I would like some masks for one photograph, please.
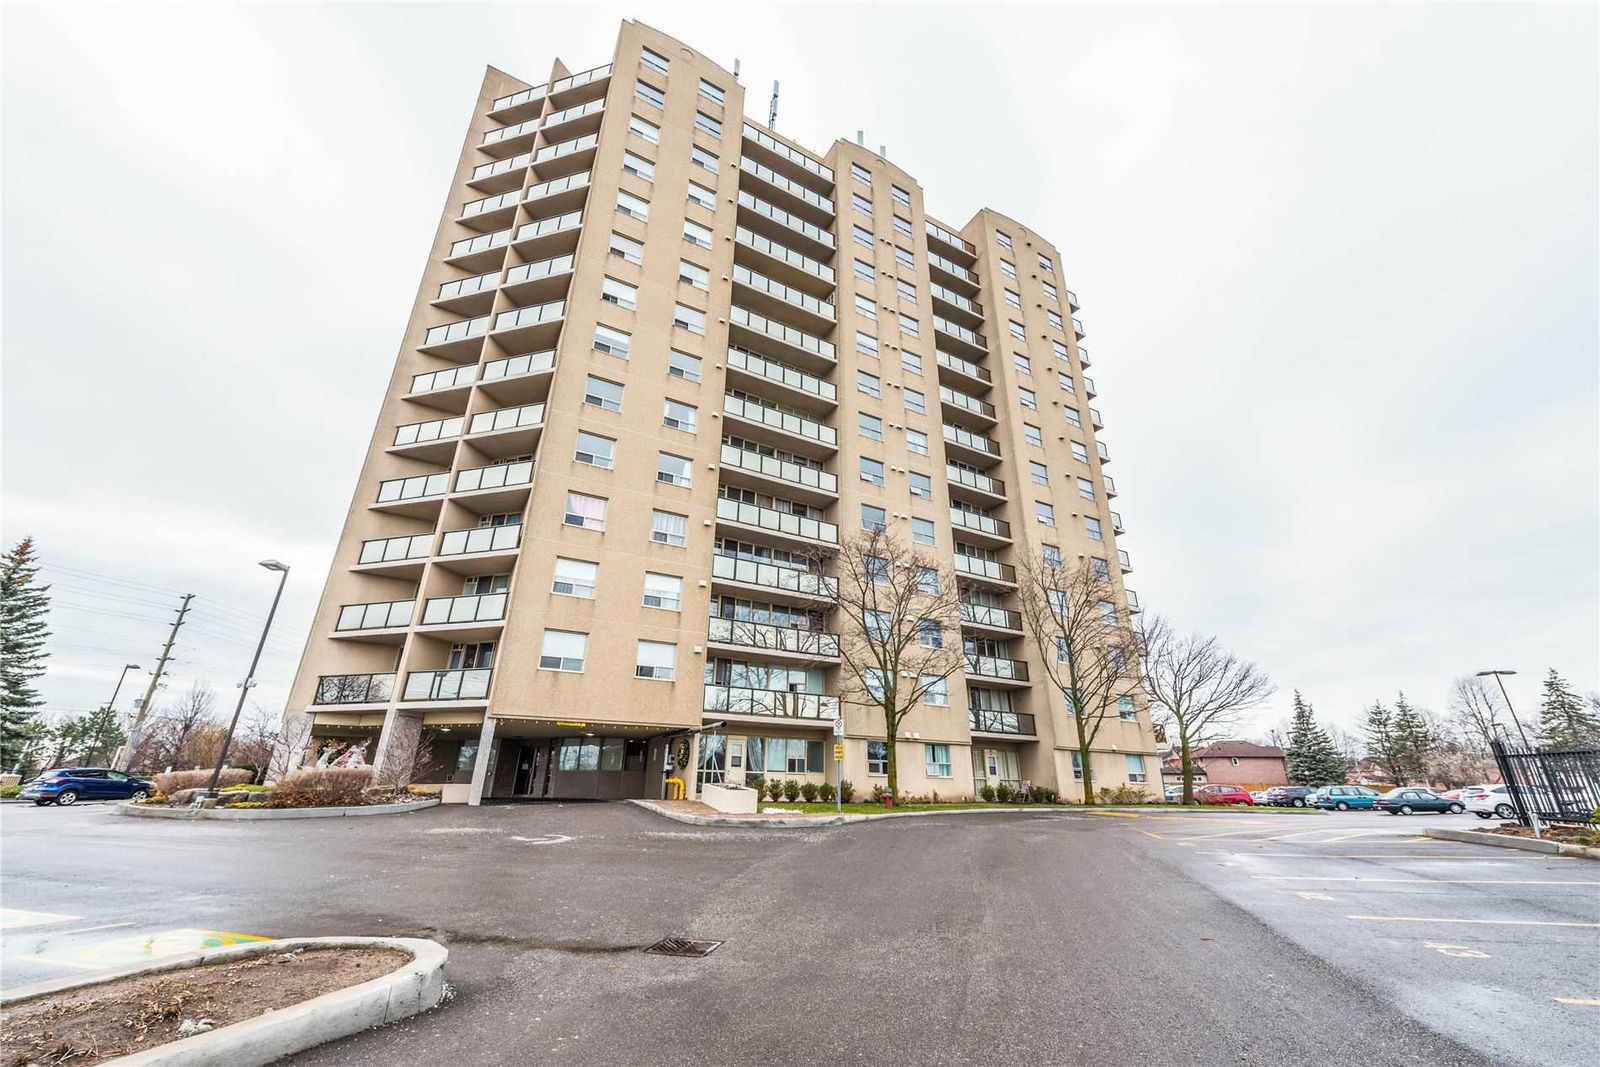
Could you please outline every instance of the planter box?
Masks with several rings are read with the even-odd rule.
[[[755,814],[758,810],[759,797],[755,790],[747,788],[733,788],[708,782],[702,789],[701,798],[707,805],[720,812],[732,814]]]

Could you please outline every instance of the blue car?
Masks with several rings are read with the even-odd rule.
[[[70,767],[43,771],[23,788],[19,797],[32,800],[40,807],[52,803],[63,806],[75,804],[80,800],[141,799],[156,791],[153,783],[110,768],[96,767]]]
[[[1358,786],[1339,785],[1322,787],[1305,798],[1308,806],[1317,808],[1343,811],[1348,810],[1373,810],[1379,794],[1374,790]]]

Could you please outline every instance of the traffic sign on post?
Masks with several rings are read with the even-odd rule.
[[[843,737],[845,730],[844,721],[842,716],[838,716],[834,719],[833,726],[833,733],[835,737]]]
[[[841,762],[844,758],[844,746],[842,743],[834,745],[834,759]]]

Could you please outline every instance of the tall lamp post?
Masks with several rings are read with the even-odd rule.
[[[140,669],[140,665],[132,664],[126,664],[119,676],[119,680],[114,689],[113,695],[107,705],[107,710],[114,712],[116,701],[126,677],[127,672],[130,670]]]
[[[1532,750],[1532,746],[1514,709],[1501,677],[1518,673],[1513,670],[1489,670],[1477,672],[1477,677],[1494,676],[1497,683],[1526,749]]]
[[[273,559],[260,561],[260,567],[280,573],[280,579],[259,640],[245,678],[240,684],[240,696],[222,744],[220,753],[206,792],[207,797],[214,798],[218,795],[218,783],[239,718],[250,688],[254,686],[254,676],[290,569],[288,565]]]

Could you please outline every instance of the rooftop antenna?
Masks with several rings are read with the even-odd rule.
[[[735,58],[733,66],[733,73],[736,79],[737,79],[740,73],[740,59]]]
[[[856,137],[855,139],[858,146],[864,146],[864,131],[859,129],[856,132]]]
[[[779,90],[779,82],[774,79],[769,110],[769,114],[768,129],[775,129],[778,104]]]
[[[879,153],[880,157],[886,157],[886,146],[881,144],[880,143],[879,149]]]

